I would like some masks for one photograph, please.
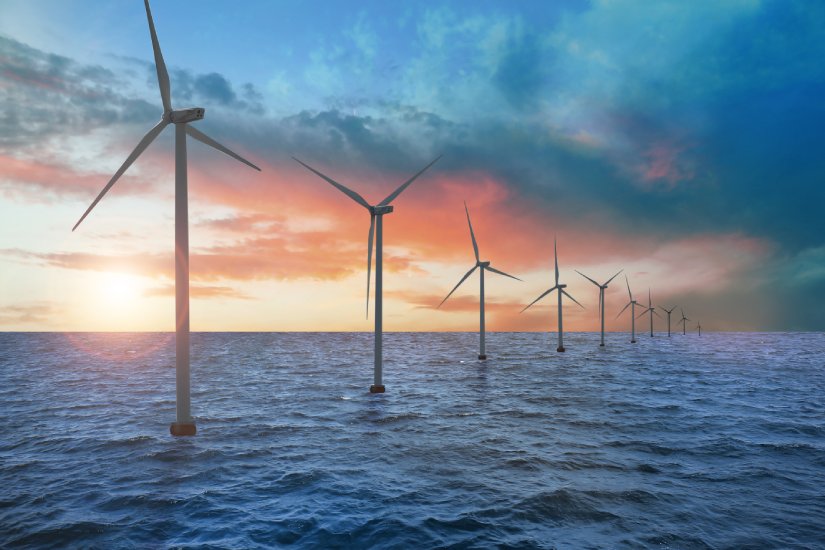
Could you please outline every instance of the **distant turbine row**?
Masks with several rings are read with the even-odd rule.
[[[487,360],[486,347],[484,271],[490,271],[517,280],[522,281],[519,278],[496,269],[491,266],[489,261],[480,261],[479,250],[466,201],[464,205],[476,263],[459,281],[438,306],[439,309],[452,295],[472,274],[476,269],[480,268],[480,292],[479,311],[480,315],[479,332],[479,349],[478,360]],[[564,289],[568,286],[559,282],[559,271],[557,242],[554,237],[554,251],[555,285],[543,293],[536,299],[521,310],[522,313],[551,293],[557,290],[558,330],[558,352],[564,352],[562,294],[583,308],[585,307]],[[634,300],[626,274],[625,276],[626,284],[628,289],[629,301],[619,313],[617,318],[631,306],[631,343],[636,343],[635,332],[635,323],[636,319],[648,314],[650,318],[650,336],[654,337],[653,324],[653,314],[661,318],[652,303],[651,293],[649,292],[647,307]],[[598,287],[599,293],[600,347],[605,347],[605,292],[609,285],[623,270],[618,272],[605,282],[601,284],[576,269],[577,273]],[[668,313],[668,336],[671,336],[670,325],[670,314],[676,307],[669,309],[659,308]],[[638,317],[634,314],[636,305],[644,308]],[[685,333],[687,319],[682,311],[683,333]]]

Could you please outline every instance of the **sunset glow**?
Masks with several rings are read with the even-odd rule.
[[[572,332],[597,329],[597,296],[575,269],[603,277],[623,268],[639,296],[651,289],[655,305],[685,304],[709,330],[818,329],[825,319],[812,298],[825,291],[823,272],[813,268],[825,255],[819,240],[825,169],[816,145],[825,113],[810,102],[819,97],[822,33],[799,8],[787,8],[788,27],[771,19],[771,6],[760,2],[661,4],[620,9],[612,2],[560,2],[551,7],[424,3],[403,12],[387,6],[350,10],[326,5],[330,17],[318,22],[311,8],[250,1],[243,14],[220,18],[222,41],[205,31],[175,34],[175,22],[186,16],[193,28],[212,29],[227,5],[213,0],[192,14],[185,3],[158,3],[156,18],[178,104],[206,107],[206,119],[193,123],[263,168],[256,173],[194,141],[189,146],[192,330],[369,331],[373,322],[364,316],[368,214],[291,159],[294,154],[377,202],[438,153],[444,158],[399,198],[385,221],[385,329],[391,331],[471,331],[477,329],[477,279],[469,280],[442,309],[435,308],[473,261],[462,201],[471,208],[482,257],[525,283],[488,276],[488,330],[554,330],[551,302],[518,312],[551,282],[553,236],[558,238],[562,280],[587,308],[569,307],[567,326]],[[0,272],[2,330],[173,330],[174,324],[173,140],[169,131],[148,148],[76,232],[69,229],[161,112],[142,3],[70,2],[10,0],[0,6],[0,97],[7,109],[0,152]],[[627,298],[623,283],[607,291],[607,330],[627,330],[627,321],[613,319]],[[743,51],[736,34],[746,27],[767,39]],[[790,66],[771,45],[788,42],[799,55]],[[638,22],[633,40],[616,39],[623,20]]]

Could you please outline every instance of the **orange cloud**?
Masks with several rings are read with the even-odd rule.
[[[65,165],[35,160],[24,159],[0,154],[0,187],[7,195],[23,198],[29,198],[43,202],[44,192],[55,195],[68,194],[89,196],[90,202],[112,176],[99,173],[80,173]],[[151,186],[143,180],[127,174],[118,182],[131,193],[146,192]]]
[[[242,299],[249,300],[251,297],[232,288],[227,286],[213,286],[192,284],[189,288],[191,298],[198,298],[202,299],[215,298],[223,298]],[[154,287],[144,291],[143,295],[147,297],[152,297],[161,296],[163,297],[175,295],[175,285],[163,285],[165,286]]]

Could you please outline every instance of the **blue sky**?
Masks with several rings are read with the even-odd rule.
[[[367,329],[368,325],[329,322],[322,303],[295,324],[268,313],[283,295],[346,294],[336,317],[363,299],[364,223],[317,181],[296,170],[289,155],[297,155],[379,195],[440,152],[445,155],[431,181],[406,199],[414,216],[398,213],[397,249],[396,329],[472,329],[472,291],[451,312],[435,312],[429,307],[461,277],[467,245],[460,200],[468,199],[492,253],[534,281],[521,290],[501,285],[499,309],[491,308],[493,329],[548,329],[546,318],[511,315],[543,288],[555,233],[567,246],[569,266],[601,272],[626,267],[635,288],[653,288],[654,301],[680,304],[715,329],[823,329],[825,288],[823,127],[825,122],[825,4],[787,1],[667,2],[199,2],[155,0],[152,7],[177,106],[199,105],[208,109],[201,128],[267,165],[258,181],[205,151],[191,152],[213,178],[193,179],[193,216],[204,238],[195,243],[205,261],[250,266],[247,271],[213,268],[201,278],[204,328],[215,329],[228,316],[237,328],[251,315],[265,320],[259,329]],[[62,235],[160,113],[142,2],[5,1],[0,8],[0,93],[4,107],[0,124],[2,212],[3,305],[16,312],[0,319],[9,328],[99,328],[111,319],[54,324],[54,317],[77,306],[43,290],[60,273],[72,280],[118,267],[141,279],[153,326],[164,328],[166,273],[138,261],[168,253],[169,238],[156,211],[167,199],[162,144],[134,172],[134,181],[103,202],[86,238]],[[321,268],[312,253],[326,238],[344,252],[336,268]],[[289,253],[305,261],[260,263],[251,256],[283,257]],[[416,223],[437,203],[432,223],[416,237]],[[572,326],[587,329],[596,321],[583,314]],[[266,241],[261,230],[278,231],[278,243]],[[611,299],[620,308],[626,298],[619,288]],[[119,258],[128,248],[133,265]],[[123,329],[148,328],[123,322]]]

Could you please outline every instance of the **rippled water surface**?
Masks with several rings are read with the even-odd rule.
[[[552,334],[488,334],[488,362],[476,362],[476,334],[389,334],[385,336],[385,395],[367,393],[372,377],[371,334],[208,334],[193,334],[193,409],[199,432],[195,438],[172,438],[167,431],[174,416],[174,341],[170,334],[0,334],[0,547],[159,547],[176,546],[246,548],[288,545],[316,547],[375,547],[698,548],[825,548],[825,334],[713,334],[647,338],[632,346],[624,334],[610,334],[607,350],[599,350],[594,334],[570,334],[567,354],[556,354]]]

